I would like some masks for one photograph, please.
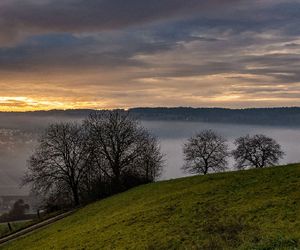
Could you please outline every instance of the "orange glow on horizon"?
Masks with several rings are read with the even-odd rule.
[[[52,110],[57,109],[61,110],[74,109],[82,109],[86,108],[91,109],[111,109],[111,107],[106,106],[101,103],[96,102],[76,101],[73,102],[69,101],[54,101],[42,99],[38,99],[20,96],[16,97],[6,97],[0,96],[0,112],[24,112],[29,111]]]

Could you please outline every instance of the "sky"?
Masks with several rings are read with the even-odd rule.
[[[123,0],[0,0],[0,111],[16,111],[83,108],[108,109],[116,108],[172,106],[215,107],[241,108],[248,107],[300,106],[300,0]]]

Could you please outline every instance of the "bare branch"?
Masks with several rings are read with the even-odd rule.
[[[224,171],[227,167],[227,159],[229,155],[228,148],[226,141],[223,137],[210,130],[205,130],[191,137],[185,145],[183,150],[185,158],[185,164],[182,169],[186,172],[194,174],[206,174],[210,172]]]

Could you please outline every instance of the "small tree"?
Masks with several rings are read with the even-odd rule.
[[[13,206],[9,212],[9,213],[1,215],[0,217],[0,221],[10,221],[24,219],[24,217],[26,210],[29,210],[29,205],[24,203],[25,202],[21,199],[20,199],[16,201]]]
[[[52,124],[42,136],[36,150],[29,160],[29,165],[28,170],[24,178],[24,184],[32,184],[32,188],[35,193],[41,193],[45,196],[48,195],[56,197],[62,196],[60,194],[64,193],[64,198],[69,198],[68,193],[73,198],[73,202],[76,207],[80,202],[79,192],[80,188],[80,184],[88,167],[92,159],[92,152],[89,145],[87,135],[80,125],[68,123]]]
[[[185,163],[183,167],[183,171],[193,174],[206,174],[212,171],[213,172],[224,171],[227,166],[227,159],[229,155],[228,147],[224,138],[211,130],[204,130],[189,139],[187,143],[184,146],[183,150]]]
[[[236,161],[236,166],[239,170],[247,167],[260,168],[277,165],[280,159],[284,157],[284,153],[281,149],[281,146],[273,139],[264,135],[256,135],[252,136],[247,135],[247,136],[239,138],[235,140],[236,149],[231,152]]]

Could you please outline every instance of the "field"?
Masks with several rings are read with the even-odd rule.
[[[259,170],[242,171],[185,178],[145,185],[87,206],[70,216],[28,236],[5,245],[0,249],[145,249],[265,249],[300,249],[300,165],[290,165]]]
[[[30,221],[21,221],[19,222],[14,222],[10,223],[12,228],[13,232],[17,231],[29,225],[30,225]],[[0,223],[0,237],[10,234],[10,233],[7,223]]]

